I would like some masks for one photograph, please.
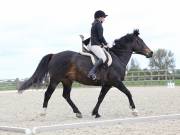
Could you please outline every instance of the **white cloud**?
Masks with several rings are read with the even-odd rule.
[[[178,0],[153,0],[149,1],[139,0],[134,1],[130,0],[122,1],[124,0],[107,1],[101,0],[97,1],[93,0],[89,1],[79,0],[74,1],[70,0],[63,1],[57,0],[30,0],[32,1],[24,0],[6,0],[4,1],[0,1],[0,60],[1,65],[0,70],[1,78],[28,77],[34,70],[40,59],[47,53],[56,53],[63,50],[72,50],[79,51],[81,48],[81,41],[78,35],[83,33],[87,38],[89,35],[90,29],[93,18],[94,11],[101,9],[105,11],[109,15],[104,23],[105,35],[110,44],[115,38],[119,38],[127,33],[131,33],[135,28],[139,28],[141,35],[140,35],[147,45],[154,50],[158,48],[163,48],[172,50],[175,54],[176,58],[180,57],[179,49],[180,23],[180,19],[177,14],[180,12]],[[138,61],[142,60],[148,62],[145,58],[139,56]],[[28,65],[25,70],[21,69],[22,65]],[[177,61],[177,68],[180,68],[180,62]],[[14,72],[13,68],[19,69]],[[147,64],[142,66],[147,66]],[[26,60],[30,59],[30,61]]]

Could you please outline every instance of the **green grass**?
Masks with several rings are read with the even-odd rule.
[[[180,78],[179,80],[175,80],[175,85],[180,86]]]
[[[15,90],[16,89],[16,85],[15,82],[1,82],[0,85],[0,89],[1,91],[8,90]]]
[[[0,82],[0,91],[12,90],[16,90],[16,83],[14,82]],[[86,86],[79,83],[75,82],[74,84],[73,82],[73,87],[78,87],[76,88],[80,87],[82,87]],[[38,87],[35,88],[34,86],[35,89],[41,88],[46,89],[47,87],[48,86],[43,86],[41,87],[36,88]],[[62,88],[62,84],[61,83],[57,86],[60,88]]]
[[[167,80],[149,80],[147,81],[124,81],[125,85],[130,86],[166,86],[168,82]],[[176,86],[180,86],[180,80],[176,80],[174,81]]]
[[[126,84],[124,85],[131,86],[165,86],[167,83],[167,81],[163,80],[158,80],[160,81],[157,80],[155,81],[127,81],[123,82]]]
[[[124,81],[125,85],[130,86],[165,86],[167,85],[167,81],[165,80],[150,80],[146,81],[143,80],[139,81]],[[17,89],[16,88],[16,83],[12,81],[8,82],[0,82],[0,91],[13,90]],[[73,87],[87,87],[87,86],[80,84],[76,82],[73,85]],[[180,86],[180,79],[176,80],[175,79],[175,84],[176,86]],[[62,88],[62,84],[61,83],[58,87]],[[43,89],[47,88],[47,86],[43,86]]]

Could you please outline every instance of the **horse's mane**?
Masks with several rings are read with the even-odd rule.
[[[115,45],[109,50],[113,51],[111,52],[118,53],[116,52],[124,48],[125,46],[123,45],[127,45],[125,44],[129,43],[133,41],[135,36],[137,37],[139,34],[139,30],[134,30],[133,33],[129,34],[127,34],[124,36],[118,39],[115,39],[114,42]]]

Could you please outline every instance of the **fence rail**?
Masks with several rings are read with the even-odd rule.
[[[125,81],[123,82],[127,85],[132,86],[142,86],[163,85],[167,85],[168,82],[172,82],[176,84],[174,85],[180,85],[180,69],[175,69],[177,70],[152,70],[134,71],[128,71],[125,77]],[[25,79],[21,79],[17,78],[15,79],[1,79],[0,82],[0,90],[10,90],[17,89],[19,86]],[[48,83],[48,78],[46,81],[45,80],[41,86],[38,86],[34,85],[33,88],[40,88],[44,87],[45,88]],[[85,86],[78,83],[74,83],[74,86],[79,87]],[[61,85],[58,86],[61,87]]]
[[[174,70],[151,70],[135,71],[131,71],[127,72],[125,79],[125,84],[128,85],[144,85],[142,86],[147,85],[167,85],[168,82],[171,82],[177,84],[175,85],[180,85],[180,70],[178,69]]]

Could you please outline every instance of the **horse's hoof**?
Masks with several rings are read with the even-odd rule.
[[[134,116],[138,116],[138,110],[136,109],[132,109],[132,115]]]
[[[100,113],[94,113],[93,111],[92,116],[95,116],[95,118],[100,118],[102,116],[98,114]]]
[[[102,115],[96,114],[95,118],[100,118],[101,116]]]
[[[76,117],[78,118],[82,118],[82,114],[80,113],[76,113]]]
[[[22,90],[18,90],[18,92],[16,93],[20,94],[18,95],[23,94],[24,91]]]
[[[46,113],[40,113],[40,116],[44,117],[45,115],[46,117]]]
[[[43,112],[39,114],[41,115],[39,116],[46,116],[46,114],[47,108],[43,108]]]

